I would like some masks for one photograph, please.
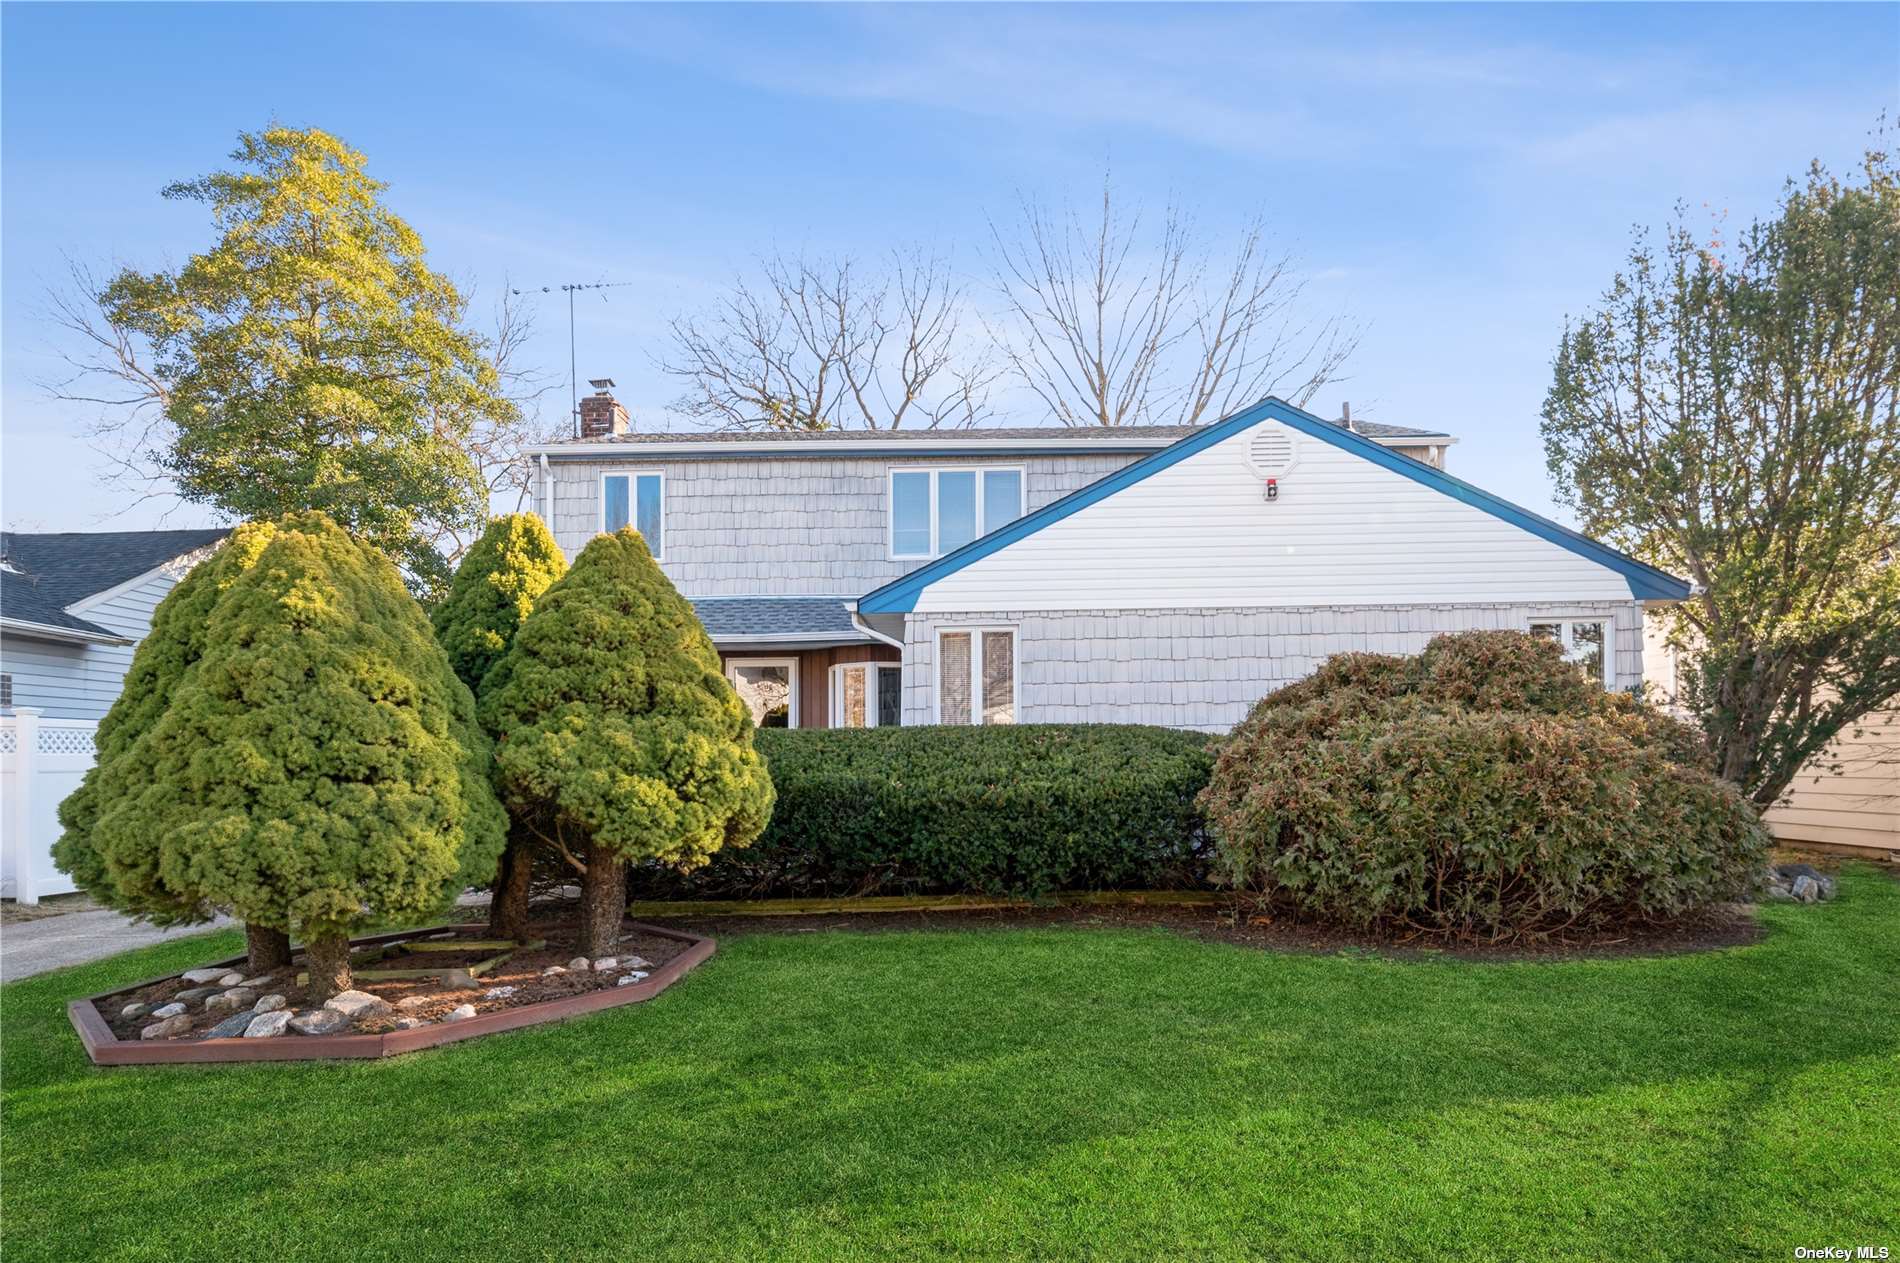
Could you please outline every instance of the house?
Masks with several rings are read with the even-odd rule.
[[[137,643],[149,629],[153,609],[187,572],[220,544],[228,531],[219,529],[66,533],[0,532],[0,801],[0,894],[27,902],[73,889],[69,879],[52,868],[48,851],[58,832],[55,808],[93,764],[95,728],[117,697]]]
[[[678,589],[694,603],[734,681],[763,723],[797,726],[1104,721],[1225,730],[1259,697],[1345,650],[1416,652],[1436,633],[1472,628],[1520,628],[1556,637],[1610,689],[1641,684],[1644,604],[1685,597],[1685,583],[1457,479],[1442,469],[1451,434],[1330,421],[1271,398],[1209,426],[884,432],[631,434],[610,396],[583,401],[581,438],[535,447],[537,506],[570,556],[599,531],[635,525]]]

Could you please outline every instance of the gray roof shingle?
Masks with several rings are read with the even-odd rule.
[[[713,640],[736,637],[795,636],[835,636],[841,639],[871,639],[853,625],[846,602],[836,597],[718,597],[693,600],[693,608]]]
[[[30,576],[39,592],[57,607],[65,607],[150,571],[165,562],[223,539],[229,532],[229,527],[179,530],[49,533],[0,532],[0,555],[16,569]]]
[[[1203,427],[1184,425],[1128,425],[1073,427],[1051,426],[1027,427],[983,427],[964,429],[777,431],[638,432],[583,439],[565,438],[552,441],[548,446],[608,444],[701,443],[711,446],[742,442],[822,443],[853,440],[873,440],[897,443],[972,440],[1003,440],[1148,439],[1163,447]],[[1447,433],[1357,420],[1351,424],[1354,431],[1372,438],[1449,438]]]

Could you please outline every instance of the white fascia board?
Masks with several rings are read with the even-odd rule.
[[[80,629],[59,627],[18,619],[0,617],[0,631],[10,631],[27,638],[56,641],[66,643],[115,645],[129,645],[135,641],[119,635],[91,633]]]
[[[951,438],[920,440],[851,439],[805,443],[783,441],[681,442],[562,444],[526,448],[531,456],[600,458],[606,456],[637,460],[658,456],[779,455],[814,456],[867,453],[897,455],[913,452],[923,457],[946,450],[1004,454],[1028,451],[1070,451],[1081,453],[1100,451],[1152,452],[1161,450],[1177,440],[1094,438],[1080,439],[1062,437],[1061,431],[1053,431],[1050,439],[987,439]]]

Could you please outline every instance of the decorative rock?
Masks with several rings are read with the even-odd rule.
[[[129,1003],[123,1007],[120,1013],[121,1019],[129,1019],[144,1016],[151,1011],[151,1005],[143,1003]]]
[[[215,983],[230,973],[229,967],[222,967],[201,968],[184,971],[180,976],[183,980],[195,984]]]
[[[417,995],[412,995],[397,1000],[394,1007],[399,1010],[410,1011],[429,1005],[432,1001],[432,997]]]
[[[288,1023],[291,1029],[303,1035],[324,1035],[336,1032],[349,1024],[349,1018],[339,1011],[326,1008],[299,1015],[290,1019]]]
[[[1791,890],[1785,885],[1775,883],[1767,886],[1766,895],[1770,901],[1792,901],[1794,896]]]
[[[227,1018],[215,1026],[207,1033],[209,1038],[235,1038],[243,1036],[255,1015],[249,1012],[243,1012]]]
[[[614,970],[618,965],[617,959],[613,957],[601,957],[593,960],[591,967],[595,972],[604,972]]]
[[[186,1004],[173,1002],[152,1010],[151,1015],[161,1020],[173,1018],[186,1013]]]
[[[338,1012],[351,1019],[384,1015],[391,1011],[391,1006],[385,1001],[369,993],[353,989],[339,993],[325,1002],[325,1008]]]
[[[266,1038],[281,1035],[293,1016],[287,1009],[279,1009],[255,1015],[243,1033],[243,1038]]]
[[[451,969],[442,973],[440,981],[443,986],[456,989],[469,990],[477,990],[482,989],[483,985],[464,969]]]
[[[180,1014],[167,1017],[142,1029],[140,1036],[142,1040],[150,1040],[171,1038],[189,1031],[192,1020],[189,1016]]]
[[[503,999],[513,996],[517,988],[508,984],[487,989],[483,994],[483,998],[492,999]]]
[[[634,984],[646,978],[648,974],[641,971],[635,971],[622,975],[616,982],[616,986],[625,986]]]
[[[1809,903],[1817,902],[1820,897],[1820,884],[1814,877],[1803,874],[1795,878],[1791,890],[1793,897],[1800,902]]]
[[[256,992],[248,988],[236,987],[207,998],[204,1006],[207,1012],[224,1011],[228,1012],[243,1009],[250,1009],[257,998]]]
[[[217,984],[224,987],[237,987],[243,983],[243,973],[236,971],[228,971],[217,979]]]
[[[442,1020],[446,1022],[457,1022],[466,1020],[477,1016],[477,1011],[472,1004],[463,1004],[450,1011]]]
[[[561,975],[568,973],[569,971],[567,967],[559,965],[551,965],[541,971],[541,976],[545,977]]]
[[[587,971],[590,967],[590,963],[589,958],[582,956],[578,956],[568,962],[566,968],[575,971]]]
[[[635,969],[653,969],[652,962],[638,955],[633,955],[620,958],[619,962],[620,968]]]
[[[176,993],[173,998],[179,1001],[187,1002],[199,1000],[218,993],[220,988],[213,986],[199,986],[186,989]]]
[[[237,985],[258,989],[268,986],[273,980],[273,974],[267,973],[253,978],[245,978]]]
[[[426,1020],[414,1017],[407,1016],[396,1019],[396,1029],[405,1030],[419,1028],[430,1024]]]
[[[252,1011],[257,1014],[262,1014],[286,1009],[287,1003],[286,997],[280,994],[265,995],[257,1001]]]

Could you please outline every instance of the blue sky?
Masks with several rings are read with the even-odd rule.
[[[1815,158],[1845,169],[1862,150],[1879,114],[1900,106],[1900,6],[1164,7],[97,6],[8,4],[0,12],[0,494],[5,521],[25,529],[106,529],[215,521],[203,508],[129,503],[100,482],[85,412],[51,401],[36,383],[56,373],[61,343],[40,313],[64,258],[159,267],[209,243],[200,210],[159,199],[162,184],[223,166],[237,132],[275,120],[330,129],[366,153],[393,206],[421,232],[435,263],[472,289],[483,312],[507,283],[632,282],[580,307],[579,375],[612,375],[643,428],[660,428],[677,387],[657,371],[667,317],[703,305],[762,251],[879,252],[921,241],[952,252],[984,303],[986,216],[1008,214],[1019,190],[1054,199],[1090,193],[1109,163],[1126,197],[1184,204],[1216,239],[1258,210],[1304,261],[1315,311],[1346,311],[1365,331],[1345,382],[1316,399],[1316,409],[1455,431],[1451,469],[1531,508],[1554,511],[1535,426],[1563,318],[1590,306],[1625,253],[1633,224],[1660,224],[1678,200],[1743,219],[1769,210],[1783,181]],[[567,375],[565,307],[548,305],[532,352],[547,372]],[[1040,423],[1026,403],[1010,421]]]

